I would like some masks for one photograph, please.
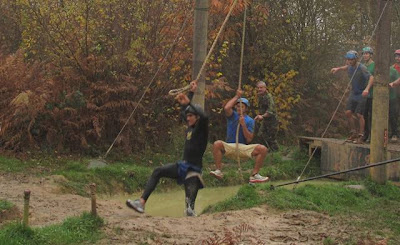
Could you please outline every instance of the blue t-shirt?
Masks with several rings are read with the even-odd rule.
[[[239,115],[237,111],[233,110],[233,112],[231,116],[227,118],[227,135],[226,142],[229,143],[236,143],[236,134],[237,126],[239,122]],[[254,129],[254,119],[247,115],[245,115],[244,119],[248,130],[252,133],[253,133]],[[244,136],[242,126],[240,126],[239,133],[239,143],[246,144],[248,144]]]
[[[357,67],[349,66],[348,69],[348,75],[350,79],[353,77],[353,80],[351,81],[352,87],[352,94],[357,96],[362,94],[362,93],[365,89],[368,83],[371,74],[368,70],[365,65],[361,64]],[[353,76],[354,73],[354,78]]]

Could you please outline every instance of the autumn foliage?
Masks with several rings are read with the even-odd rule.
[[[171,143],[171,129],[178,125],[178,108],[167,94],[169,90],[187,85],[191,78],[192,62],[193,11],[194,1],[175,0],[171,1],[125,0],[57,0],[0,0],[0,124],[0,148],[18,152],[33,149],[102,154],[109,147],[126,123],[126,127],[115,142],[115,148],[127,154],[149,148],[163,147]],[[257,81],[264,80],[275,99],[280,122],[280,138],[302,133],[316,136],[323,130],[345,87],[346,78],[329,74],[330,67],[342,64],[342,54],[348,49],[361,49],[357,45],[361,42],[366,43],[373,28],[374,15],[370,4],[352,3],[343,0],[269,1],[254,0],[250,1],[239,1],[206,67],[206,107],[211,119],[211,140],[224,137],[225,120],[221,112],[225,101],[233,95],[238,86],[242,28],[246,24],[242,88],[254,106],[258,104],[254,88]],[[233,0],[211,0],[209,11],[209,45],[214,40]],[[334,122],[331,136],[344,132],[340,114]],[[247,20],[243,23],[243,13],[247,7]],[[352,27],[355,31],[347,33]]]

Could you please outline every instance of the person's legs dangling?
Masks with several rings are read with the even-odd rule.
[[[184,185],[185,185],[185,189],[186,213],[187,216],[196,216],[195,211],[194,213],[195,205],[195,201],[199,190],[201,186],[201,183],[198,177],[194,176],[185,180]]]

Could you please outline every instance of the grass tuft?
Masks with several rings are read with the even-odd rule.
[[[54,245],[69,244],[79,244],[83,243],[92,244],[101,238],[101,232],[98,230],[103,226],[104,222],[100,217],[94,216],[88,213],[83,213],[81,216],[68,218],[61,225],[53,225],[41,228],[30,228],[18,222],[9,224],[4,227],[0,230],[0,245],[29,244],[35,245],[44,244]]]
[[[6,210],[8,210],[14,207],[15,205],[12,203],[8,201],[4,200],[0,200],[0,212]]]

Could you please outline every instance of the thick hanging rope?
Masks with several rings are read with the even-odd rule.
[[[185,19],[183,23],[181,28],[177,34],[173,42],[173,43],[165,55],[160,62],[160,64],[156,72],[153,76],[148,85],[145,89],[144,92],[137,103],[135,108],[133,110],[123,126],[117,135],[105,154],[101,159],[105,159],[106,158],[113,147],[115,143],[134,114],[140,103],[143,99],[146,93],[155,80],[156,77],[160,71],[166,59],[172,50],[173,48],[178,42],[187,24],[190,17],[189,13]]]
[[[242,80],[243,66],[244,49],[245,39],[245,31],[246,23],[247,11],[247,7],[245,4],[245,8],[243,22],[242,36],[241,49],[240,65],[239,74],[239,80],[238,89],[241,89]],[[240,176],[243,182],[243,177],[241,169],[241,164],[239,146],[239,136],[240,124],[239,121],[237,126],[236,133],[236,149],[237,157],[238,169]],[[243,115],[242,105],[242,101],[240,99],[240,115]]]
[[[205,59],[204,60],[200,70],[199,71],[195,79],[195,80],[199,80],[200,77],[205,67],[212,52],[229,18],[237,2],[237,0],[235,0],[232,4],[228,13],[217,34],[216,38],[215,38],[211,47]],[[174,96],[178,95],[177,94],[185,92],[189,90],[190,88],[190,84],[182,88],[174,89],[169,91],[169,95]]]
[[[339,102],[329,122],[322,135],[321,134],[321,138],[325,138],[324,137],[334,118],[343,100],[345,95],[349,89],[356,72],[359,67],[360,63],[359,63],[356,68]],[[375,33],[381,19],[384,13],[388,3],[388,1],[387,1],[379,17],[371,36],[367,43],[370,44],[373,36],[374,36]],[[317,149],[315,147],[305,166],[302,171],[300,175],[298,176],[297,181],[298,182],[301,178],[312,159]]]

